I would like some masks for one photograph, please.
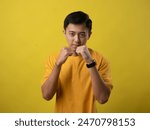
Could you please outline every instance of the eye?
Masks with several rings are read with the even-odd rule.
[[[85,38],[86,36],[86,34],[85,33],[81,33],[79,34],[80,38]]]
[[[75,34],[74,32],[70,32],[69,34],[72,38],[73,36],[74,38]]]

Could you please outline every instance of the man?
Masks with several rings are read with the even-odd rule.
[[[67,40],[68,46],[63,48],[58,55],[50,56],[48,61],[46,65],[46,72],[44,77],[44,81],[42,86],[42,90],[43,98],[47,100],[52,99],[56,92],[56,97],[55,112],[96,112],[95,101],[97,101],[102,104],[108,101],[111,92],[112,86],[110,73],[109,66],[107,62],[102,55],[91,49],[87,47],[86,42],[91,37],[92,22],[88,15],[81,11],[76,11],[78,12],[73,12],[66,17],[64,21],[64,34]]]

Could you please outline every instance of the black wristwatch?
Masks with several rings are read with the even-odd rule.
[[[95,60],[93,59],[91,63],[87,64],[86,63],[87,68],[90,68],[95,66],[96,64]]]

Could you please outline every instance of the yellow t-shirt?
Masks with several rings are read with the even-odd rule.
[[[55,112],[87,112],[91,113],[92,112],[96,112],[95,102],[96,100],[94,96],[93,91],[90,74],[85,62],[82,57],[83,56],[69,56],[65,63],[62,65],[59,77],[59,85],[58,90],[56,93],[56,97]],[[89,49],[91,56],[95,59],[96,63],[96,67],[99,73],[102,77],[105,83],[112,88],[112,85],[110,71],[109,65],[102,55],[91,49]],[[50,56],[46,65],[46,70],[43,83],[44,82],[48,79],[48,78],[52,71],[56,61],[57,56]]]

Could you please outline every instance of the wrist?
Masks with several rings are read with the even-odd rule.
[[[90,63],[86,64],[87,68],[91,68],[95,66],[96,64],[96,62],[93,58],[92,61]]]
[[[86,64],[89,64],[93,62],[93,58],[91,57],[86,60]]]
[[[57,62],[55,64],[56,67],[61,68],[62,64],[61,64]]]

